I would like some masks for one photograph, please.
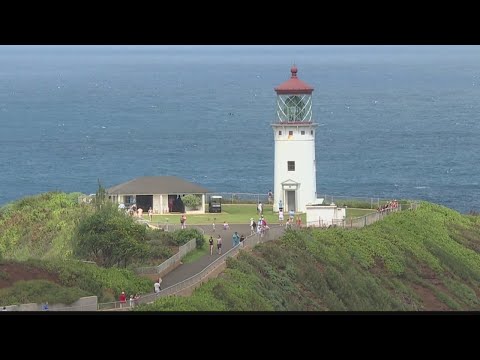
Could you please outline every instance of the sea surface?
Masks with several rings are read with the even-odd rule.
[[[317,193],[324,195],[420,199],[435,202],[463,212],[480,209],[480,46],[121,46],[0,46],[0,205],[26,196],[54,190],[89,193],[96,192],[98,178],[107,188],[143,175],[175,175],[197,183],[215,192],[233,192],[266,193],[273,188],[273,133],[270,124],[276,120],[276,95],[273,88],[289,78],[291,64],[296,63],[299,78],[313,86],[313,116],[319,126],[316,139]]]

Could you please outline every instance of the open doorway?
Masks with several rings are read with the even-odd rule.
[[[137,195],[136,198],[136,203],[137,209],[141,207],[144,212],[147,212],[150,207],[154,208],[153,207],[153,195]]]
[[[286,195],[287,201],[286,207],[287,211],[294,210],[292,211],[296,212],[296,191],[286,191]]]

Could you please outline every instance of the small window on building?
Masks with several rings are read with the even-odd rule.
[[[289,135],[293,135],[293,131],[289,131]]]
[[[287,161],[288,171],[295,171],[295,161],[288,161],[288,163]]]
[[[301,135],[305,135],[305,131],[301,131]]]
[[[313,135],[313,130],[311,130],[311,135]]]
[[[278,135],[282,135],[282,131],[280,131],[279,130]]]

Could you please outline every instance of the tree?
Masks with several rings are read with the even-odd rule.
[[[96,209],[95,213],[81,220],[75,232],[73,242],[75,255],[84,258],[92,260],[102,266],[109,267],[116,265],[126,267],[128,262],[132,259],[144,256],[147,248],[145,243],[146,237],[146,228],[142,225],[138,224],[130,217],[123,212],[119,212],[115,205],[107,202]]]
[[[201,205],[202,201],[200,197],[194,194],[187,194],[189,195],[185,195],[182,199],[184,205],[190,208],[195,209],[199,207]]]
[[[101,184],[100,180],[98,178],[98,187],[95,198],[94,203],[97,210],[101,208],[106,202],[107,198],[107,194],[106,190]]]

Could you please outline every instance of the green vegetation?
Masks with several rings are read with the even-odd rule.
[[[25,262],[3,261],[3,264],[13,264],[18,268],[25,269],[30,272],[34,273],[38,270],[43,270],[56,279],[55,283],[65,289],[58,293],[59,297],[55,297],[60,288],[50,285],[46,286],[44,282],[27,282],[27,285],[14,283],[12,287],[3,288],[0,293],[0,304],[9,305],[14,303],[4,300],[3,295],[18,298],[24,303],[28,302],[47,301],[51,303],[61,302],[66,304],[66,296],[71,296],[72,302],[83,296],[97,295],[99,302],[117,301],[121,291],[125,291],[129,294],[138,293],[145,293],[151,291],[152,284],[150,280],[136,275],[130,270],[114,268],[105,269],[92,264],[88,264],[72,260],[30,260]],[[49,297],[44,299],[44,295]]]
[[[181,198],[185,206],[192,209],[196,209],[199,208],[202,203],[202,200],[200,196],[193,194],[188,194]]]
[[[126,267],[129,260],[146,257],[147,251],[147,247],[145,243],[147,230],[145,226],[136,223],[134,219],[123,212],[119,211],[115,205],[110,203],[105,203],[89,216],[83,218],[80,222],[74,235],[74,253],[77,257],[95,261],[99,265],[107,267],[115,266],[122,266]]]
[[[188,229],[181,232],[167,232],[149,229],[135,223],[131,217],[124,216],[107,202],[103,187],[99,183],[99,188],[92,204],[78,204],[79,193],[67,193],[52,192],[24,198],[0,208],[0,259],[13,259],[21,261],[29,259],[72,259],[77,258],[98,261],[98,265],[141,266],[158,265],[178,251],[178,247],[193,238],[197,238],[201,244],[203,237],[197,237],[197,232]]]
[[[210,225],[215,221],[216,226],[221,226],[225,220],[230,224],[249,224],[250,220],[252,217],[258,222],[257,205],[255,204],[222,204],[222,213],[210,213],[194,215],[187,214],[187,225],[193,225],[206,224]],[[180,214],[166,215],[153,215],[153,222],[157,222],[163,224],[180,224]],[[273,212],[272,205],[264,205],[264,216],[268,224],[269,223],[278,223],[278,214]],[[305,223],[306,215],[302,214],[302,222]],[[148,215],[143,218],[147,219]]]
[[[206,246],[202,248],[198,248],[194,250],[189,253],[182,259],[182,263],[186,264],[187,263],[195,262],[196,261],[208,253],[209,250]]]
[[[0,208],[0,253],[2,258],[9,259],[25,260],[31,258],[38,258],[47,259],[60,258],[64,259],[72,257],[72,238],[79,219],[93,212],[93,207],[86,205],[78,205],[78,199],[79,193],[67,193],[51,192],[21,199]]]
[[[50,281],[44,280],[32,280],[28,281],[17,281],[12,287],[0,289],[0,306],[17,304],[34,303],[42,303],[47,302],[51,304],[61,303],[62,304],[69,305],[82,297],[92,295],[85,291],[75,287],[63,287]]]
[[[354,218],[364,216],[377,211],[375,210],[368,209],[354,208],[347,208],[347,218]]]
[[[380,311],[415,310],[480,310],[480,255],[478,251],[480,244],[480,217],[463,215],[442,206],[423,202],[417,211],[405,211],[393,214],[370,226],[359,230],[350,230],[338,228],[326,229],[304,229],[300,231],[289,231],[279,240],[259,245],[251,252],[242,251],[236,259],[229,259],[225,272],[219,277],[209,281],[200,287],[189,297],[170,297],[158,299],[154,304],[140,306],[135,310],[174,311],[264,311],[331,310]]]
[[[225,220],[230,224],[248,224],[252,216],[257,222],[259,217],[256,210],[256,203],[254,204],[222,204],[222,213],[218,214],[214,213],[198,214],[193,215],[189,214],[187,216],[187,225],[210,225],[215,221],[216,226],[221,226]],[[153,215],[153,222],[158,223],[163,225],[167,224],[180,224],[180,214],[165,215]],[[272,205],[264,205],[264,216],[268,224],[278,224],[278,213],[274,213],[272,209]],[[369,205],[368,208],[361,208],[357,209],[351,208],[347,208],[347,218],[363,216],[376,211],[371,209]],[[303,224],[306,224],[306,214],[300,214]],[[148,219],[148,215],[144,215],[144,219]]]

